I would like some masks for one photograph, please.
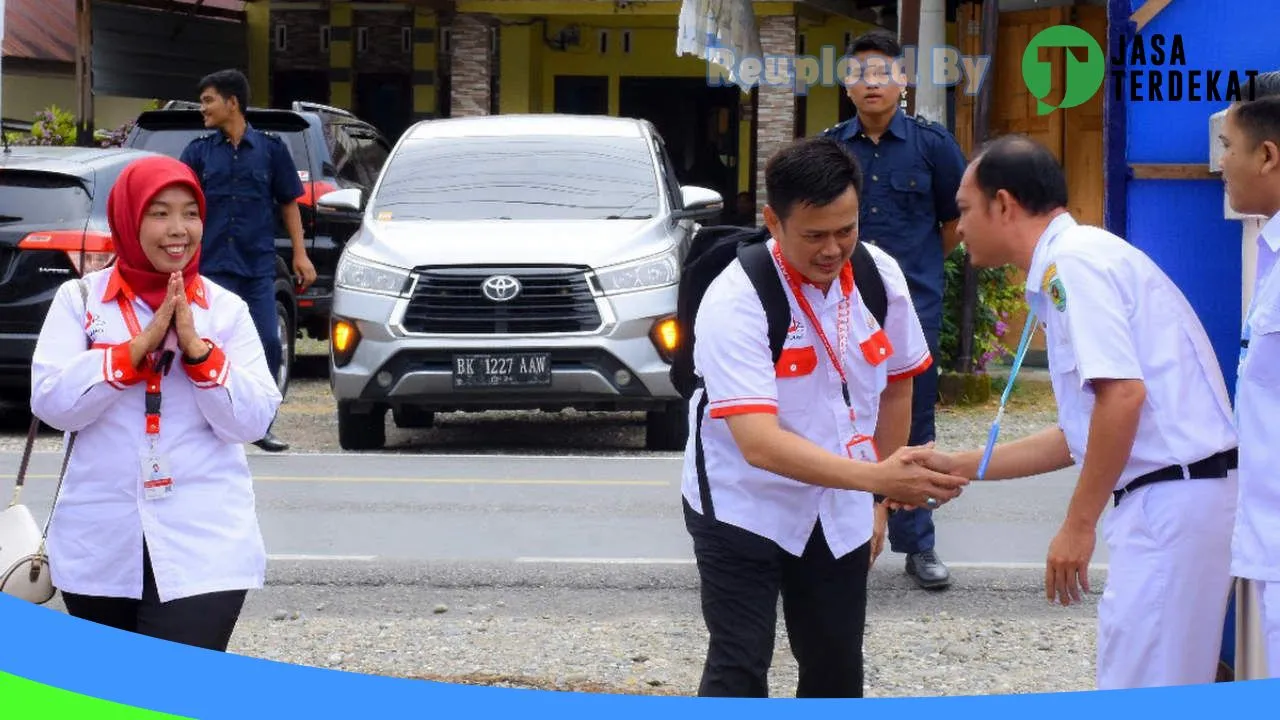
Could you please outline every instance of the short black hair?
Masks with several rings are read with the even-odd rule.
[[[1255,148],[1264,141],[1270,141],[1280,146],[1280,95],[1270,95],[1251,101],[1243,101],[1237,104],[1233,110],[1234,119],[1250,142],[1250,148]]]
[[[1048,148],[1022,134],[1009,134],[994,139],[981,148],[975,160],[974,175],[978,186],[988,199],[994,199],[998,191],[1005,190],[1028,212],[1034,215],[1042,215],[1068,205],[1068,192],[1065,174],[1059,162]]]
[[[249,84],[247,78],[241,71],[234,69],[227,69],[214,72],[202,78],[197,89],[198,94],[202,93],[207,89],[211,88],[225,99],[236,98],[242,113],[249,108]]]
[[[846,54],[851,57],[861,52],[873,52],[883,54],[895,59],[901,56],[902,52],[901,46],[895,33],[885,29],[875,29],[861,35],[852,40]]]
[[[863,182],[862,171],[856,158],[841,141],[831,137],[818,136],[797,140],[785,147],[770,158],[765,169],[766,201],[781,221],[785,221],[795,206],[807,204],[818,207],[829,205],[852,187],[860,199]]]
[[[1280,95],[1280,71],[1271,71],[1257,75],[1253,80],[1253,83],[1251,100],[1258,99],[1271,96]]]

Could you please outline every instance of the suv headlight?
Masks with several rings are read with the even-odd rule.
[[[598,270],[596,275],[602,291],[607,295],[617,294],[672,285],[679,281],[679,267],[674,255],[669,253],[661,256],[652,257],[626,264]]]
[[[354,258],[349,254],[344,254],[337,268],[335,282],[336,286],[348,289],[371,293],[398,296],[405,291],[410,281],[409,271]]]

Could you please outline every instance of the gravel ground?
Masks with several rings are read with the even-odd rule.
[[[252,595],[229,651],[275,661],[362,673],[487,685],[605,693],[695,695],[707,641],[698,606],[696,578],[691,569],[678,582],[656,581],[657,587],[585,587],[588,583],[550,583],[529,587],[458,587],[433,583],[344,587],[318,584],[274,584]],[[874,569],[864,651],[866,695],[870,697],[1011,694],[1089,690],[1094,688],[1094,602],[1069,608],[1049,607],[1032,572],[966,571],[946,593],[917,590],[895,565]],[[794,696],[798,669],[788,647],[784,625],[780,622],[769,686],[773,697]]]

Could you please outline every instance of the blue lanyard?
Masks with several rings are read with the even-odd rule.
[[[977,480],[983,480],[999,433],[1000,424],[1017,375],[1022,364],[1035,328],[1036,318],[1035,310],[1031,308],[1027,317],[1018,349],[1013,362],[1007,382],[1002,395],[997,413],[990,430],[988,440],[977,473]]]

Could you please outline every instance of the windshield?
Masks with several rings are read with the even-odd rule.
[[[525,220],[584,220],[652,217],[659,209],[659,189],[648,143],[641,137],[530,136],[526,137],[445,138],[406,141],[388,164],[373,207],[374,217],[383,220],[437,220],[460,221],[496,219]]]
[[[71,176],[52,173],[6,170],[0,173],[0,225],[12,223],[39,223],[47,225],[52,230],[83,226],[91,208],[91,199],[79,180]]]

